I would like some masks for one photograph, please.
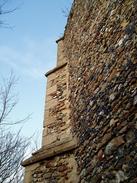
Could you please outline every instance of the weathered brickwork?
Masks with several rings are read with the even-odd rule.
[[[97,183],[118,183],[122,182],[127,183],[137,183],[137,0],[75,0],[67,24],[64,37],[64,41],[65,55],[69,61],[69,72],[70,76],[69,81],[71,112],[71,120],[73,127],[73,132],[79,139],[79,148],[75,151],[75,155],[78,166],[78,172],[80,176],[80,182],[84,183],[88,182]]]

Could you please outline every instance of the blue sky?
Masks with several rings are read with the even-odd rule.
[[[13,112],[11,116],[12,120],[16,120],[24,118],[28,114],[32,114],[31,119],[26,123],[23,126],[22,132],[24,136],[30,136],[35,133],[37,134],[37,138],[41,139],[41,135],[43,119],[44,105],[45,96],[46,80],[44,75],[47,71],[55,66],[56,62],[56,45],[55,41],[63,35],[64,29],[66,22],[66,18],[62,10],[70,9],[72,2],[72,0],[11,0],[9,5],[9,9],[10,8],[18,6],[19,8],[14,12],[1,17],[5,23],[8,23],[11,28],[0,28],[0,76],[8,77],[11,70],[13,70],[15,75],[19,78],[18,84],[16,90],[19,94],[19,102],[16,108]],[[20,126],[16,126],[15,129],[20,128]]]

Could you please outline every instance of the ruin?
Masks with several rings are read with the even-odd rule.
[[[57,66],[46,74],[47,80],[47,84],[43,130],[42,147],[29,158],[22,163],[25,168],[25,183],[91,183],[137,183],[137,51],[137,0],[74,0],[65,29],[64,36],[57,41],[58,47],[57,62]]]

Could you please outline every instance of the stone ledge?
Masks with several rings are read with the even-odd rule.
[[[25,167],[32,164],[39,162],[48,158],[50,158],[63,153],[67,151],[68,151],[72,150],[76,148],[78,143],[77,144],[77,139],[75,138],[71,139],[69,138],[64,141],[59,143],[60,142],[57,142],[53,144],[52,144],[46,148],[47,147],[43,147],[39,150],[34,153],[33,153],[31,157],[25,160],[20,164]]]
[[[57,43],[62,40],[64,40],[64,36],[60,37],[60,38],[56,40],[56,44]]]
[[[63,64],[58,66],[53,69],[49,71],[45,74],[46,77],[51,74],[62,68],[67,65],[67,62]]]
[[[33,153],[32,154],[32,155],[36,155],[38,153],[43,152],[43,150],[47,150],[52,148],[60,146],[69,142],[74,141],[73,139],[72,141],[72,137],[67,137],[62,139],[64,140],[62,141],[58,141],[48,145],[44,146],[37,151]]]

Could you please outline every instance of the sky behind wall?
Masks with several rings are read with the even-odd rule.
[[[26,123],[23,126],[22,132],[24,136],[30,136],[35,133],[38,139],[41,139],[42,126],[43,120],[46,81],[44,74],[50,69],[54,67],[56,63],[56,45],[55,41],[63,35],[64,29],[66,22],[67,18],[65,16],[67,12],[67,9],[70,9],[73,0],[11,0],[9,6],[12,7],[19,7],[15,12],[6,15],[2,17],[5,23],[9,24],[10,28],[0,28],[0,76],[7,77],[12,70],[19,79],[16,89],[19,94],[19,102],[16,108],[13,112],[11,116],[12,120],[16,120],[21,119],[28,114],[32,114],[31,119]],[[20,128],[20,126],[16,126],[16,128]]]

